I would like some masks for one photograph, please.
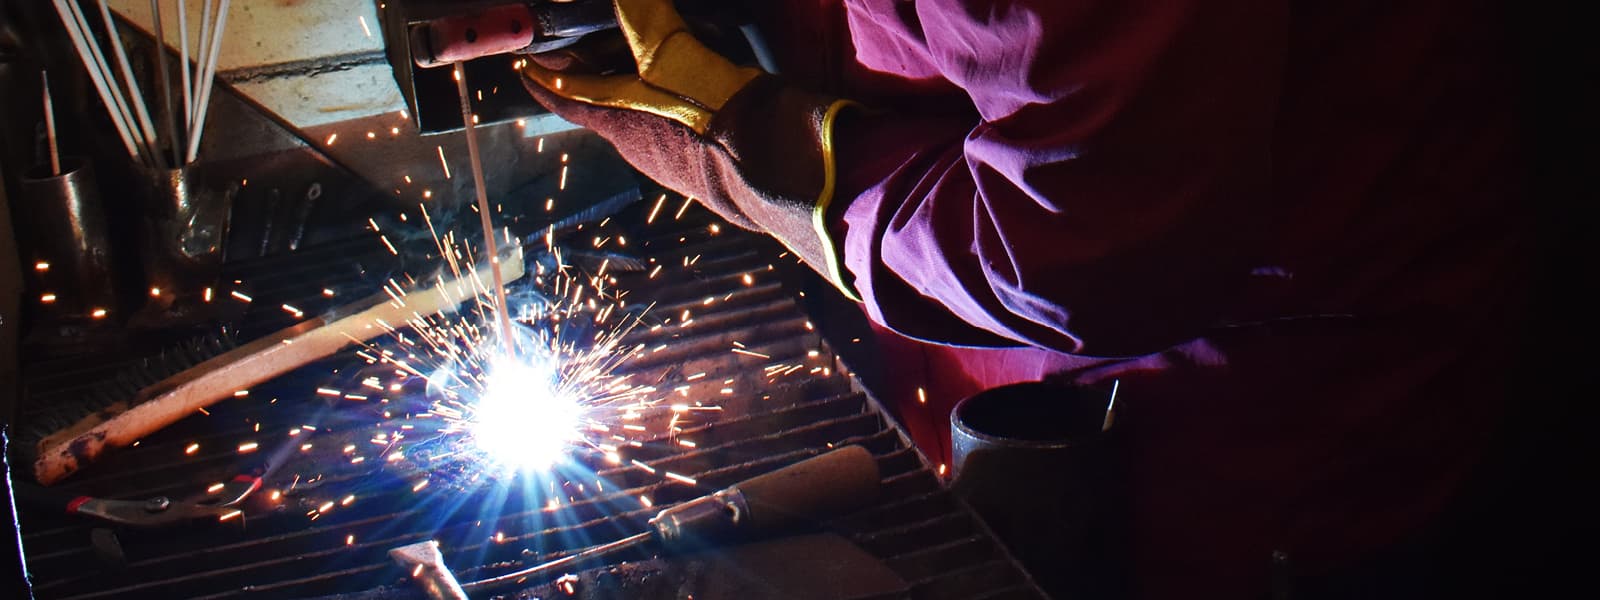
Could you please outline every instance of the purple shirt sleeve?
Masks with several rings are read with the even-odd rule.
[[[1267,159],[1286,16],[1273,10],[1195,9],[1197,2],[993,2],[923,1],[913,4],[865,0],[847,3],[858,63],[866,68],[913,78],[942,77],[967,93],[972,111],[964,115],[912,115],[914,108],[844,124],[841,137],[844,261],[874,320],[914,338],[957,344],[1027,344],[1073,353],[1128,355],[1153,352],[1240,317],[1253,255],[1252,216],[1269,178]]]

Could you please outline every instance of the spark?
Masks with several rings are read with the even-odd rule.
[[[57,295],[53,293],[46,293],[41,296],[40,301],[47,304],[55,302],[57,299]]]
[[[441,145],[436,145],[437,154],[443,170],[446,179],[451,179],[452,177],[444,152]],[[457,77],[459,77],[459,72],[457,72]]]
[[[365,16],[358,16],[358,20],[364,33],[367,38],[372,38],[372,33],[364,17]]]
[[[42,261],[38,261],[34,266],[35,270],[39,272],[48,272],[51,266],[50,263]]]
[[[219,521],[227,521],[242,516],[242,510],[237,509],[233,509],[219,516]]]
[[[95,308],[91,313],[91,317],[98,319],[103,318],[107,315],[106,309],[100,308]]]
[[[255,451],[259,447],[259,443],[251,441],[238,445],[238,453],[247,453]]]
[[[200,449],[200,445],[197,443],[191,443],[185,448],[184,453],[187,455],[193,455]]]
[[[763,353],[747,350],[740,348],[732,348],[732,352],[764,359],[770,359],[772,356]]]
[[[242,302],[248,303],[253,302],[253,298],[247,295],[236,290],[232,290],[234,291],[230,291],[230,296]]]
[[[336,141],[338,137],[338,133],[332,133],[326,138],[325,145],[329,145],[329,146],[333,145]]]
[[[646,222],[646,224],[653,224],[653,223],[663,206],[667,196],[664,192],[658,198],[648,215]]]

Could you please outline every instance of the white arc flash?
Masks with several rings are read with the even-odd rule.
[[[472,439],[485,458],[506,471],[535,472],[548,470],[566,457],[571,446],[583,442],[580,434],[584,410],[579,400],[560,384],[558,370],[548,360],[501,357],[494,360],[484,374],[483,391],[470,414],[469,429]]]

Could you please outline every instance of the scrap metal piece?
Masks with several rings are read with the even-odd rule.
[[[445,564],[437,542],[432,539],[421,542],[391,549],[388,554],[397,564],[410,570],[411,576],[430,598],[437,600],[467,600],[467,595]]]

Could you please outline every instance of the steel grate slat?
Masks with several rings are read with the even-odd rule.
[[[630,305],[654,303],[651,322],[625,336],[627,345],[644,345],[626,368],[633,381],[687,399],[707,399],[723,408],[716,418],[686,425],[674,434],[650,436],[623,450],[624,466],[607,467],[598,455],[582,457],[607,483],[606,489],[563,502],[555,512],[512,497],[487,520],[477,515],[486,493],[463,496],[468,507],[441,519],[435,506],[419,504],[415,494],[392,486],[375,489],[350,506],[312,522],[292,511],[252,517],[242,533],[223,535],[201,531],[127,535],[128,564],[122,570],[97,565],[83,540],[91,524],[38,514],[24,514],[24,535],[40,598],[181,597],[301,597],[407,585],[385,554],[392,547],[430,538],[441,541],[447,561],[464,581],[501,573],[630,533],[661,508],[844,444],[861,444],[875,455],[883,475],[882,500],[875,506],[828,523],[913,582],[915,598],[1042,598],[974,518],[943,490],[937,475],[875,403],[860,392],[790,297],[783,261],[768,243],[737,234],[707,235],[703,225],[683,223],[650,235],[629,234],[629,242],[667,267],[653,280],[644,272],[625,273]],[[252,423],[278,431],[323,402],[304,394],[306,381],[329,376],[336,361],[314,365],[251,391],[251,398],[220,402],[210,417],[191,417],[81,474],[68,489],[134,497],[177,493],[212,473],[221,473],[236,457],[227,443],[251,432]],[[283,257],[256,259],[229,267],[264,302],[320,291],[321,282],[339,280],[351,266],[328,267],[347,253],[371,273],[395,268],[387,253],[374,254],[359,240]],[[30,380],[30,398],[69,393],[84,380],[111,372],[96,365],[53,363],[55,374]],[[692,477],[699,483],[694,489],[624,467],[632,460]],[[265,314],[245,319],[257,331],[288,322],[283,315]],[[330,473],[329,480],[349,483],[371,475],[353,471]],[[768,377],[773,365],[806,365],[784,377]],[[191,456],[181,452],[191,442],[208,449]],[[280,398],[280,405],[269,409],[258,396]],[[685,309],[694,318],[690,327],[678,323]],[[694,448],[677,446],[676,439],[694,439]],[[735,342],[754,355],[731,352]],[[642,494],[655,500],[648,508],[638,500]],[[504,543],[490,539],[495,530],[504,534]]]

